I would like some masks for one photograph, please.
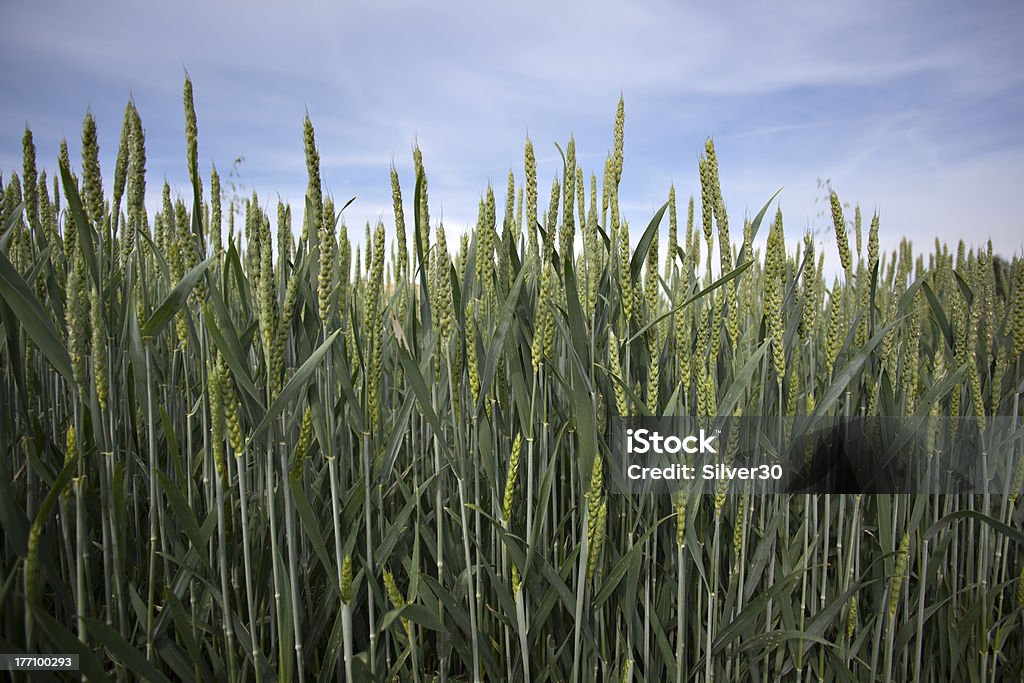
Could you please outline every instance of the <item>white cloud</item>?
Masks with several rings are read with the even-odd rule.
[[[573,2],[523,4],[384,2],[358,7],[314,2],[304,9],[281,3],[139,5],[135,3],[35,3],[6,6],[0,36],[1,80],[10,95],[0,102],[0,168],[19,168],[21,126],[30,120],[43,159],[54,159],[59,135],[68,135],[74,155],[80,118],[90,103],[99,121],[103,168],[111,171],[124,99],[134,92],[147,129],[153,188],[164,178],[184,188],[180,86],[184,67],[195,81],[202,159],[224,170],[241,154],[243,179],[268,198],[278,191],[299,208],[305,181],[300,125],[307,106],[316,126],[325,182],[337,197],[358,195],[348,223],[390,218],[389,164],[395,162],[411,195],[411,146],[418,139],[424,151],[433,199],[449,226],[470,223],[488,178],[502,193],[509,166],[521,177],[522,144],[528,130],[537,147],[542,188],[561,164],[551,142],[575,134],[579,155],[598,176],[610,139],[615,102],[622,89],[628,103],[623,198],[634,224],[645,223],[674,179],[682,197],[696,189],[696,159],[706,134],[717,137],[729,210],[753,212],[781,184],[787,222],[795,231],[814,222],[815,177],[831,177],[842,195],[882,207],[885,226],[910,232],[927,223],[953,238],[968,231],[969,218],[988,226],[997,241],[1011,240],[1019,227],[1007,190],[1024,169],[1018,120],[1023,112],[1021,53],[1016,46],[1024,8],[1008,2],[959,7],[920,2],[864,2],[848,13],[829,3],[802,1],[755,7],[748,2],[692,3]],[[979,102],[991,116],[978,124]]]

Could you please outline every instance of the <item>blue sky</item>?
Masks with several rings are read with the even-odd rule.
[[[413,143],[419,141],[427,168],[433,217],[442,217],[449,232],[475,221],[478,198],[491,180],[502,202],[508,169],[522,177],[522,147],[528,133],[537,148],[541,189],[548,188],[560,163],[554,144],[574,135],[584,171],[599,173],[611,144],[614,113],[620,91],[626,102],[626,137],[621,199],[625,216],[639,233],[674,181],[681,199],[698,192],[697,160],[707,135],[716,140],[726,203],[735,227],[779,188],[788,239],[795,241],[810,227],[831,245],[830,221],[817,180],[829,179],[843,201],[881,215],[883,246],[890,248],[905,234],[926,250],[935,238],[979,244],[990,238],[1002,255],[1020,254],[1024,239],[1017,202],[1024,171],[1024,51],[1015,44],[1024,26],[1024,4],[1017,2],[776,2],[561,2],[557,3],[381,2],[343,9],[340,3],[215,3],[61,2],[38,1],[0,7],[0,165],[5,177],[21,166],[21,137],[26,123],[33,129],[42,166],[53,169],[60,137],[66,136],[77,164],[82,119],[88,107],[98,120],[103,174],[111,178],[124,104],[133,95],[147,133],[149,203],[156,206],[163,177],[182,193],[187,180],[180,85],[186,68],[194,82],[204,174],[214,162],[224,177],[240,156],[238,183],[273,207],[279,195],[300,211],[306,180],[300,130],[307,109],[316,128],[325,186],[339,201],[358,196],[345,215],[352,236],[361,242],[365,220],[391,222],[389,167],[394,160],[411,195]]]

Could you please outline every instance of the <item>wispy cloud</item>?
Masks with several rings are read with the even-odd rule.
[[[390,218],[389,166],[393,162],[411,185],[411,147],[418,140],[426,159],[432,199],[451,225],[469,224],[488,181],[501,191],[510,166],[521,176],[522,144],[528,133],[538,147],[541,181],[546,186],[561,165],[553,143],[575,135],[579,157],[598,175],[610,144],[615,104],[621,91],[627,104],[626,163],[621,199],[638,225],[662,202],[672,181],[683,196],[697,191],[696,160],[707,135],[716,137],[729,211],[753,213],[781,185],[787,186],[780,201],[792,237],[816,223],[817,178],[828,178],[844,198],[879,210],[901,233],[981,240],[991,235],[1002,252],[1020,249],[1018,220],[1011,210],[1011,182],[1024,172],[1024,64],[1016,41],[1024,23],[1024,6],[1009,1],[967,5],[868,1],[844,12],[833,4],[805,1],[758,7],[734,0],[714,4],[581,2],[490,5],[486,3],[388,1],[362,6],[317,2],[304,7],[272,2],[151,5],[118,0],[101,6],[67,2],[7,4],[0,29],[0,167],[8,173],[20,167],[20,136],[26,121],[33,127],[43,160],[54,159],[61,135],[76,149],[81,117],[89,106],[99,122],[103,168],[111,170],[124,101],[134,95],[145,122],[155,198],[163,178],[181,189],[185,184],[180,82],[186,67],[196,85],[201,159],[224,170],[239,155],[245,189],[300,205],[305,182],[300,126],[307,109],[316,126],[326,184],[337,197],[359,196],[348,212],[350,225]]]

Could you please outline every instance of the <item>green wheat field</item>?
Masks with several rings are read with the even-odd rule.
[[[112,185],[103,187],[94,119],[84,119],[81,159],[37,160],[31,130],[24,130],[24,167],[3,176],[0,246],[0,652],[79,654],[78,679],[169,681],[1018,681],[1024,679],[1024,533],[1018,499],[1024,474],[1019,437],[1014,473],[1001,495],[617,495],[608,490],[611,423],[619,415],[1018,417],[1024,381],[1024,262],[993,254],[991,245],[911,245],[880,254],[878,221],[830,193],[839,276],[826,275],[822,242],[811,235],[787,245],[775,196],[752,218],[728,225],[712,139],[699,160],[700,196],[682,199],[668,186],[661,209],[631,225],[619,208],[625,116],[620,100],[603,169],[580,168],[572,138],[559,147],[563,170],[550,188],[539,188],[533,141],[503,187],[487,188],[471,231],[449,232],[430,214],[427,163],[415,149],[415,178],[391,173],[395,231],[386,237],[383,223],[349,228],[341,216],[347,202],[324,195],[313,124],[303,125],[308,186],[303,206],[272,205],[257,195],[230,203],[215,169],[199,169],[192,84],[184,85],[184,158],[192,185],[177,197],[165,183],[161,210],[147,213],[145,128],[133,102],[126,106]],[[39,672],[30,680],[61,680],[69,674]]]

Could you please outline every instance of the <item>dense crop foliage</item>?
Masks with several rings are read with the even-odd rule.
[[[809,234],[795,249],[784,240],[783,215],[769,206],[730,232],[712,141],[699,161],[700,197],[679,208],[674,188],[649,224],[632,230],[619,209],[625,119],[620,101],[611,151],[600,176],[583,174],[571,138],[549,195],[542,195],[533,145],[527,140],[523,169],[480,200],[477,226],[459,240],[431,215],[425,162],[416,149],[414,179],[391,173],[396,234],[368,224],[360,249],[323,186],[313,126],[307,118],[303,134],[309,181],[301,221],[252,195],[237,227],[215,171],[200,170],[191,83],[185,82],[186,158],[192,188],[179,198],[165,185],[161,210],[147,213],[144,127],[133,103],[127,105],[111,188],[103,185],[94,120],[86,117],[77,171],[63,149],[52,180],[37,165],[32,134],[24,132],[24,168],[4,179],[0,257],[0,652],[78,652],[87,678],[260,681],[329,678],[399,680],[1019,680],[1024,674],[1024,537],[1017,503],[1022,467],[1005,495],[624,496],[608,490],[608,433],[614,415],[1019,415],[1024,345],[1024,266],[979,249],[879,252],[879,218],[866,221],[830,194],[842,276],[825,278],[820,244]],[[765,253],[752,247],[756,234],[768,230]]]

